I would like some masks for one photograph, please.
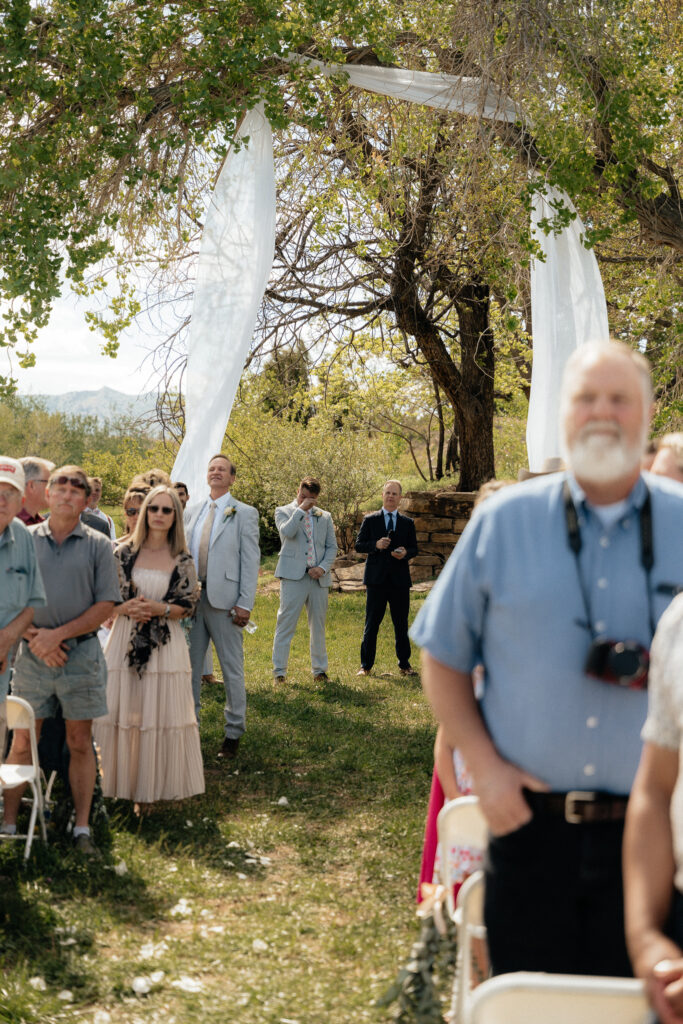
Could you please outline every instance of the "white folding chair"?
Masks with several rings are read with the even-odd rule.
[[[27,765],[19,765],[4,763],[0,766],[0,789],[9,789],[25,784],[29,786],[32,794],[31,801],[31,811],[27,832],[8,835],[0,832],[0,839],[25,839],[24,858],[29,858],[36,822],[39,821],[43,842],[47,839],[45,822],[41,772],[39,763],[35,727],[35,717],[31,705],[21,698],[8,696],[6,700],[6,717],[8,729],[24,729],[28,731],[30,740],[31,763]]]
[[[440,858],[441,882],[445,886],[448,911],[457,928],[457,952],[449,1021],[453,1024],[465,1021],[466,1009],[472,993],[472,938],[486,939],[486,931],[483,919],[483,871],[474,872],[462,885],[454,902],[452,881],[449,876],[449,865],[448,850],[453,846],[472,846],[485,849],[488,842],[488,827],[476,796],[463,796],[447,802],[441,810],[437,819],[437,830]]]
[[[463,1024],[613,1024],[643,1024],[651,1018],[641,981],[632,979],[520,972],[496,976],[484,982],[473,991]]]

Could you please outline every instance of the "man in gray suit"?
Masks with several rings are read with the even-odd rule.
[[[225,736],[219,757],[236,758],[240,738],[245,729],[246,705],[243,647],[243,628],[249,620],[255,597],[260,559],[258,514],[256,509],[233,498],[230,493],[237,469],[228,457],[218,453],[208,463],[207,479],[211,498],[185,511],[185,525],[189,547],[197,568],[202,590],[190,639],[193,695],[198,718],[202,671],[209,640],[213,640],[222,670],[226,696],[225,719]]]
[[[337,552],[336,536],[330,513],[317,507],[315,501],[320,492],[320,482],[312,477],[305,477],[300,484],[296,499],[288,505],[276,508],[275,521],[283,545],[274,575],[280,579],[280,601],[273,647],[273,672],[277,682],[284,682],[291,643],[302,608],[306,605],[310,634],[310,652],[313,676],[316,681],[326,681],[328,662],[325,639],[325,626],[331,577],[330,569]]]

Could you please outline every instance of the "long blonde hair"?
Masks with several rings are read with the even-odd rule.
[[[137,554],[145,542],[149,533],[147,518],[147,511],[150,504],[158,495],[165,494],[170,498],[175,511],[172,523],[168,532],[168,541],[171,555],[174,559],[179,553],[187,553],[187,548],[183,523],[183,510],[176,491],[170,486],[163,484],[153,488],[145,497],[142,504],[135,529],[130,537],[125,543]]]

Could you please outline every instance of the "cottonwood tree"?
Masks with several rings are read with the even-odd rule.
[[[230,4],[191,0],[0,0],[0,95],[0,300],[4,300],[2,344],[33,340],[66,280],[83,288],[85,274],[110,254],[120,265],[157,243],[157,258],[163,261],[178,257],[202,215],[205,187],[210,185],[245,112],[260,100],[275,127],[288,122],[285,94],[303,122],[316,119],[308,87],[309,69],[282,59],[312,46],[328,56],[343,29],[355,37],[379,37],[388,3],[366,0],[231,0]],[[108,321],[110,351],[115,351],[115,337],[138,311],[135,299],[123,290]],[[30,353],[23,350],[21,358],[30,364]]]
[[[477,76],[517,102],[524,115],[516,126],[477,123],[478,142],[505,148],[520,166],[519,198],[546,182],[563,186],[581,209],[590,244],[630,231],[629,240],[676,280],[683,243],[683,218],[680,199],[683,12],[678,0],[603,0],[573,5],[561,0],[433,0],[395,4],[372,0],[261,0],[260,4],[111,0],[0,0],[0,90],[0,299],[4,300],[4,345],[31,338],[48,317],[50,305],[67,280],[87,290],[87,271],[111,253],[123,274],[135,259],[156,259],[162,269],[191,257],[205,198],[244,111],[262,98],[273,125],[321,126],[312,71],[285,58],[296,54]],[[117,334],[138,311],[133,285],[117,292],[112,312],[100,320],[109,352],[115,351]],[[675,365],[680,365],[679,315],[657,329]],[[672,396],[680,386],[680,370],[661,381]],[[561,224],[570,214],[560,207],[554,219]],[[459,119],[450,118],[449,130],[460,131]],[[531,169],[540,174],[535,181],[525,179]],[[667,308],[676,312],[677,296]]]
[[[542,190],[549,183],[567,191],[585,220],[587,244],[595,244],[606,287],[612,330],[631,342],[644,345],[654,364],[663,422],[683,416],[683,326],[681,322],[683,237],[683,207],[681,199],[683,104],[683,5],[677,0],[593,0],[570,5],[560,0],[467,0],[447,6],[425,5],[419,35],[434,40],[430,51],[420,50],[425,67],[480,77],[514,100],[524,115],[517,125],[493,127],[531,174],[529,188]],[[571,216],[561,203],[552,220],[559,225]]]
[[[493,149],[483,149],[480,162],[473,158],[473,149],[481,150],[474,127],[462,124],[454,132],[452,118],[335,86],[320,92],[319,107],[327,122],[325,131],[284,139],[278,153],[280,209],[274,269],[263,314],[262,337],[287,346],[303,335],[322,349],[329,338],[371,360],[421,366],[429,372],[437,401],[449,405],[460,444],[460,487],[472,490],[494,475],[493,437],[495,342],[491,313],[492,301],[505,310],[517,295],[529,255],[523,244],[529,214],[506,179],[516,185],[516,169],[499,147],[497,175],[488,167]]]

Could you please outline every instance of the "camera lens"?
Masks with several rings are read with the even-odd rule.
[[[608,660],[610,672],[618,678],[628,680],[639,674],[643,667],[640,651],[627,646],[622,642],[617,642],[611,649]]]

